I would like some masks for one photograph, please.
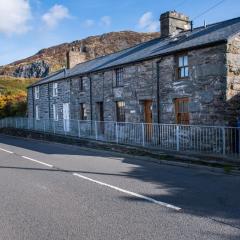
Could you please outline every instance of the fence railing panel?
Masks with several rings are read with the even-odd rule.
[[[25,129],[43,132],[47,133],[64,135],[73,137],[93,139],[100,141],[112,142],[121,144],[125,144],[165,150],[206,153],[218,155],[226,155],[233,156],[239,159],[240,157],[240,128],[227,127],[205,126],[185,125],[163,124],[130,123],[91,121],[86,121],[71,119],[60,120],[56,121],[52,119],[42,119],[38,120],[29,118],[19,118],[8,118],[0,119],[0,128],[8,128]]]

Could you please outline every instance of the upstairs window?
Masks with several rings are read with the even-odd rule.
[[[80,105],[80,120],[87,120],[87,117],[86,104],[82,103]]]
[[[116,110],[117,122],[125,122],[125,102],[123,101],[119,101],[117,102],[116,103]]]
[[[180,99],[175,99],[175,108],[176,118],[176,122],[177,124],[181,124],[188,125],[189,123],[189,98],[178,98]]]
[[[35,116],[36,120],[40,120],[39,111],[39,107],[37,104],[35,107]]]
[[[84,83],[83,78],[80,78],[79,81],[79,91],[82,92],[84,91]]]
[[[188,55],[186,54],[184,55],[182,55],[178,56],[178,62],[177,73],[178,79],[182,79],[190,77],[189,76],[189,70],[188,59]]]
[[[58,112],[56,104],[53,104],[53,117],[54,121],[58,121]]]
[[[119,68],[115,70],[115,82],[114,87],[122,87],[124,85],[123,78],[124,72],[123,68]]]
[[[35,99],[39,99],[39,86],[37,86],[34,88],[35,98]]]
[[[53,97],[57,97],[58,95],[58,83],[53,83]]]

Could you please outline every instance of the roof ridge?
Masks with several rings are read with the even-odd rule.
[[[156,41],[157,39],[161,39],[161,37],[157,37],[159,38],[155,38],[144,42],[139,43],[135,45],[121,50],[105,55],[97,57],[93,59],[91,59],[87,61],[77,64],[76,66],[71,69],[69,70],[71,70],[80,65],[91,62],[92,61],[98,60],[106,57],[109,56],[119,53],[123,52],[136,47],[144,44],[149,43],[153,41]]]

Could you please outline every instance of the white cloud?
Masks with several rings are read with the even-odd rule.
[[[100,25],[105,27],[109,27],[111,25],[112,21],[110,16],[103,16],[100,20]]]
[[[69,10],[65,6],[56,4],[46,13],[42,16],[42,19],[44,22],[49,28],[53,28],[57,26],[60,21],[67,18],[70,18]]]
[[[27,32],[30,28],[28,25],[28,22],[31,18],[31,10],[30,5],[28,0],[0,0],[0,14],[1,18],[0,23],[0,33],[6,34],[8,35],[15,34],[19,34]]]
[[[152,12],[147,12],[143,14],[139,20],[138,25],[140,29],[152,32],[158,31],[160,25],[159,21],[154,20],[154,18]]]
[[[88,20],[85,20],[84,24],[83,22],[84,27],[89,28],[94,26],[95,25],[95,21],[91,19],[86,19]]]

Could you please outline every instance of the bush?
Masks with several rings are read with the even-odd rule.
[[[0,118],[9,117],[22,116],[26,116],[27,112],[27,94],[26,90],[27,86],[35,82],[37,80],[35,79],[30,79],[16,78],[5,76],[0,76]]]
[[[20,91],[18,92],[20,93],[1,95],[0,98],[0,118],[16,116],[26,116],[27,108],[27,96],[26,92]]]

